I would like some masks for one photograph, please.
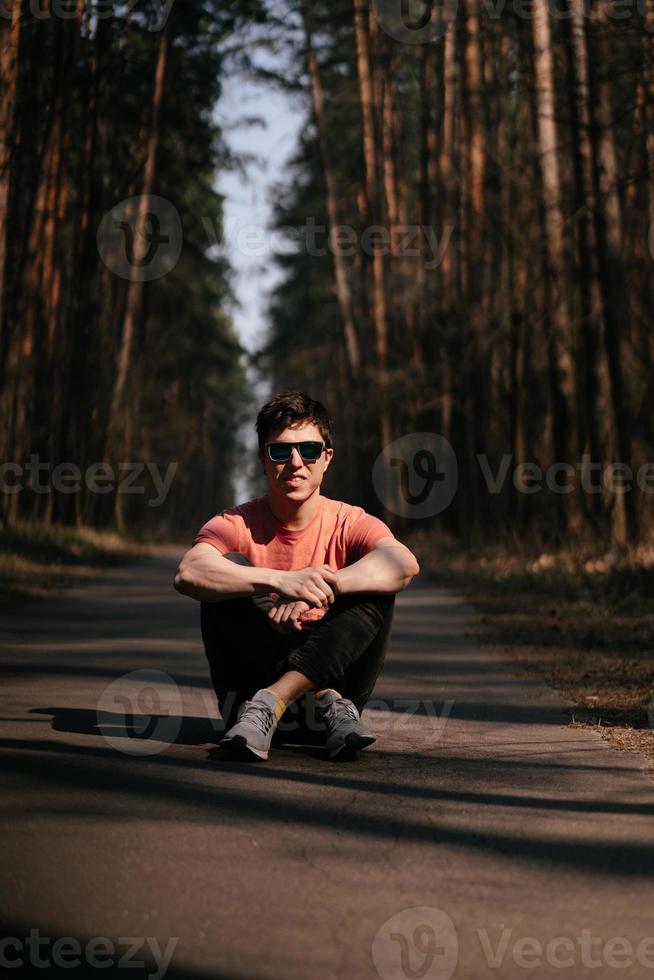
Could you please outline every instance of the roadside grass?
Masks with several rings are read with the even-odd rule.
[[[94,579],[104,568],[124,564],[141,555],[154,553],[156,546],[146,540],[138,541],[109,530],[99,530],[87,527],[75,528],[24,523],[0,531],[0,597],[15,599],[47,595],[57,590]]]
[[[466,597],[482,614],[472,626],[469,634],[511,660],[519,674],[537,676],[576,704],[570,719],[571,725],[597,728],[615,747],[638,751],[654,766],[654,551],[642,549],[629,556],[595,556],[579,551],[531,553],[497,547],[465,551],[443,535],[418,530],[402,537],[419,560],[423,574]]]

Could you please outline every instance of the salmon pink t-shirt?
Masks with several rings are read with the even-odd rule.
[[[386,524],[358,507],[320,495],[316,514],[302,530],[288,530],[272,513],[265,495],[221,512],[210,520],[201,528],[192,544],[209,543],[222,553],[236,551],[246,556],[254,566],[286,570],[297,570],[326,563],[337,570],[352,564],[370,552],[382,537],[395,537]],[[313,608],[302,613],[301,621],[307,625],[323,617],[327,609]]]

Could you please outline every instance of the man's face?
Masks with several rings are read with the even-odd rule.
[[[324,449],[319,459],[314,461],[303,461],[296,446],[292,451],[290,459],[283,463],[274,463],[269,457],[267,450],[259,451],[259,457],[262,463],[272,494],[296,501],[300,503],[307,498],[321,485],[323,476],[329,465],[333,454],[333,449]],[[302,424],[292,428],[286,428],[279,432],[268,436],[265,442],[293,442],[314,441],[323,442],[323,438],[318,427],[314,424]]]

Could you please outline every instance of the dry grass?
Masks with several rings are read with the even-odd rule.
[[[596,727],[614,748],[638,751],[654,766],[654,553],[646,548],[627,556],[593,555],[585,552],[526,554],[497,548],[463,552],[448,539],[423,531],[403,538],[419,559],[423,571],[438,582],[464,594],[483,614],[472,628],[472,636],[514,662],[517,673],[538,677],[576,703],[570,724]]]
[[[156,546],[131,540],[112,531],[101,531],[90,528],[43,527],[38,525],[23,524],[3,531],[0,537],[0,595],[6,598],[19,599],[24,597],[43,596],[62,588],[92,580],[98,576],[103,568],[125,563],[140,555],[152,553]]]

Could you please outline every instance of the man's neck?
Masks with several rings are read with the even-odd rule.
[[[270,509],[276,519],[289,530],[301,530],[308,525],[315,515],[320,504],[320,492],[317,488],[310,497],[299,503],[287,499],[273,498],[272,494],[268,493],[266,498]]]

